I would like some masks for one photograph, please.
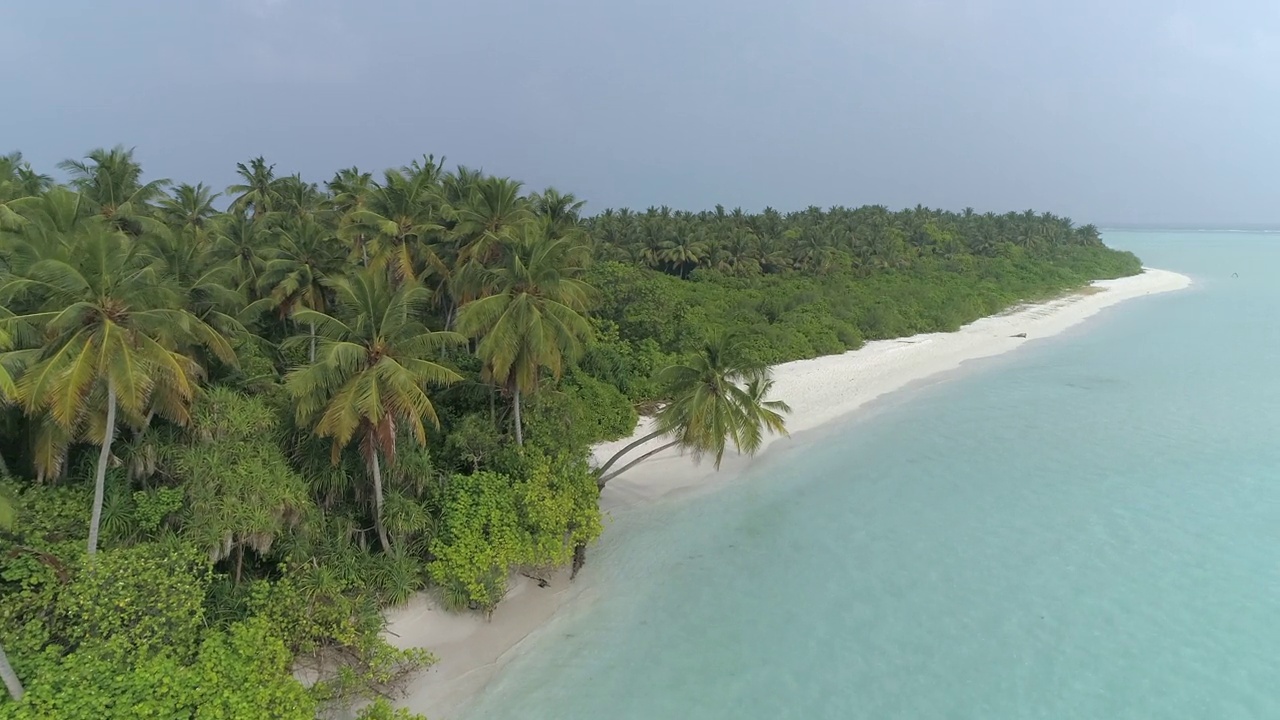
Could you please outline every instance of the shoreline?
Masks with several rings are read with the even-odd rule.
[[[786,423],[791,435],[805,433],[850,415],[877,398],[960,367],[964,362],[1006,354],[1031,341],[1057,335],[1111,306],[1135,298],[1183,289],[1192,284],[1189,276],[1145,267],[1141,275],[1096,282],[1088,288],[1054,300],[1021,306],[976,321],[952,333],[932,333],[871,342],[856,351],[775,365],[772,398],[786,401],[792,408]],[[387,637],[396,646],[426,648],[441,660],[412,680],[395,704],[438,720],[454,720],[497,674],[523,640],[546,624],[559,610],[588,587],[585,583],[569,584],[567,568],[548,576],[549,586],[543,589],[527,577],[517,575],[489,622],[477,613],[447,613],[426,593],[418,593],[406,605],[387,611]],[[727,453],[719,473],[707,462],[697,465],[674,449],[653,456],[609,483],[600,496],[600,509],[608,514],[682,494],[717,487],[730,481],[755,459]],[[631,437],[595,446],[593,457],[598,464],[649,430],[651,420],[643,417]],[[664,442],[659,438],[632,451],[637,454]],[[765,453],[780,438],[769,435],[760,451]]]

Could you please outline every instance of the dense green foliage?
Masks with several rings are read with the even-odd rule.
[[[223,198],[206,187],[145,180],[130,151],[115,147],[60,166],[70,181],[60,186],[13,155],[0,157],[0,652],[26,690],[24,699],[0,698],[0,718],[304,718],[328,706],[372,700],[363,717],[407,718],[381,698],[398,678],[432,660],[424,651],[398,651],[383,641],[381,608],[429,587],[451,607],[493,610],[513,573],[580,563],[583,547],[602,532],[596,489],[635,460],[591,468],[590,445],[631,434],[640,409],[657,409],[664,442],[719,461],[729,446],[751,453],[767,432],[784,432],[785,404],[769,397],[768,364],[851,349],[870,339],[949,329],[1012,305],[1140,270],[1136,257],[1104,248],[1095,229],[1049,215],[836,208],[789,213],[622,211],[581,218],[582,202],[555,189],[526,194],[519,183],[460,167],[449,172],[430,155],[376,178],[351,167],[322,186],[276,173],[261,157],[237,166],[242,178]]]

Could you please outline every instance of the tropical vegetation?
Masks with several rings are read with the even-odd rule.
[[[719,464],[728,452],[754,453],[768,434],[785,434],[786,398],[773,397],[770,365],[857,348],[866,340],[950,329],[1021,302],[1140,270],[1136,257],[1104,247],[1096,228],[1049,214],[840,207],[789,212],[608,210],[587,218],[582,200],[553,188],[530,192],[518,182],[426,156],[378,175],[347,167],[322,184],[279,173],[261,156],[236,165],[239,181],[224,190],[147,178],[131,150],[117,146],[60,164],[62,183],[12,153],[0,158],[0,674],[5,683],[0,719],[143,717],[310,717],[336,706],[361,706],[366,717],[392,717],[386,697],[398,680],[433,660],[422,650],[396,650],[384,639],[382,609],[427,590],[458,612],[490,612],[503,598],[510,575],[580,564],[603,528],[597,498],[607,483],[656,451],[640,442],[597,462],[591,446],[631,435],[640,413],[652,414],[656,450],[677,449]]]

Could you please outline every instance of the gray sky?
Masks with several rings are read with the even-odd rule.
[[[1266,0],[582,0],[202,0],[198,3],[149,0],[0,1],[0,63],[9,70],[0,93],[0,153],[17,148],[42,169],[96,146],[134,145],[149,174],[222,187],[233,181],[234,163],[262,153],[282,171],[321,181],[342,165],[377,171],[429,153],[541,187],[551,184],[587,199],[593,211],[608,206],[708,208],[718,202],[748,209],[867,204],[1053,210],[1086,222],[1280,222],[1280,200],[1273,186],[1280,158],[1280,5]]]

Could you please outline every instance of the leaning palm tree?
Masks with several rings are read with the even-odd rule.
[[[149,259],[130,238],[103,223],[88,227],[75,243],[76,250],[69,259],[46,259],[29,266],[21,276],[8,278],[0,301],[14,300],[39,308],[35,312],[0,319],[0,328],[7,330],[24,326],[43,328],[43,345],[11,353],[27,368],[16,381],[16,397],[28,415],[39,419],[39,432],[53,434],[62,442],[82,438],[100,446],[88,543],[90,557],[97,549],[106,473],[120,413],[127,424],[140,430],[155,413],[179,425],[185,424],[201,370],[189,353],[197,345],[204,345],[225,363],[235,364],[235,355],[224,337],[184,309],[184,296],[155,272]]]
[[[768,367],[748,359],[741,344],[725,336],[717,335],[710,338],[688,361],[664,369],[659,376],[671,401],[657,414],[655,431],[626,446],[598,469],[598,485],[602,489],[607,482],[654,454],[677,447],[689,452],[696,461],[710,454],[718,470],[730,442],[741,454],[754,455],[762,445],[766,433],[787,434],[782,414],[791,410],[784,402],[765,399],[772,386]],[[609,472],[613,465],[634,449],[658,438],[666,438],[667,442],[643,454],[617,470]]]
[[[343,449],[357,439],[373,482],[373,511],[376,530],[384,549],[391,550],[383,520],[382,458],[392,465],[396,458],[397,437],[402,426],[419,445],[427,442],[424,422],[438,426],[438,418],[426,388],[451,384],[463,379],[457,373],[435,361],[440,349],[466,341],[461,335],[431,331],[418,321],[431,300],[426,290],[416,285],[393,287],[385,272],[369,268],[350,278],[338,278],[328,281],[336,297],[334,315],[300,307],[293,316],[300,323],[315,326],[320,338],[316,362],[290,372],[285,384],[295,399],[298,422],[320,437],[332,439],[332,458],[336,464]]]
[[[540,224],[527,226],[522,236],[501,243],[501,265],[478,270],[474,284],[483,296],[463,306],[458,316],[457,327],[463,334],[480,339],[476,352],[484,363],[486,379],[506,389],[513,398],[514,427],[517,444],[523,445],[521,395],[535,390],[544,368],[558,379],[566,364],[580,354],[584,342],[592,336],[591,326],[586,317],[592,288],[580,279],[590,250],[565,238],[547,240]]]

